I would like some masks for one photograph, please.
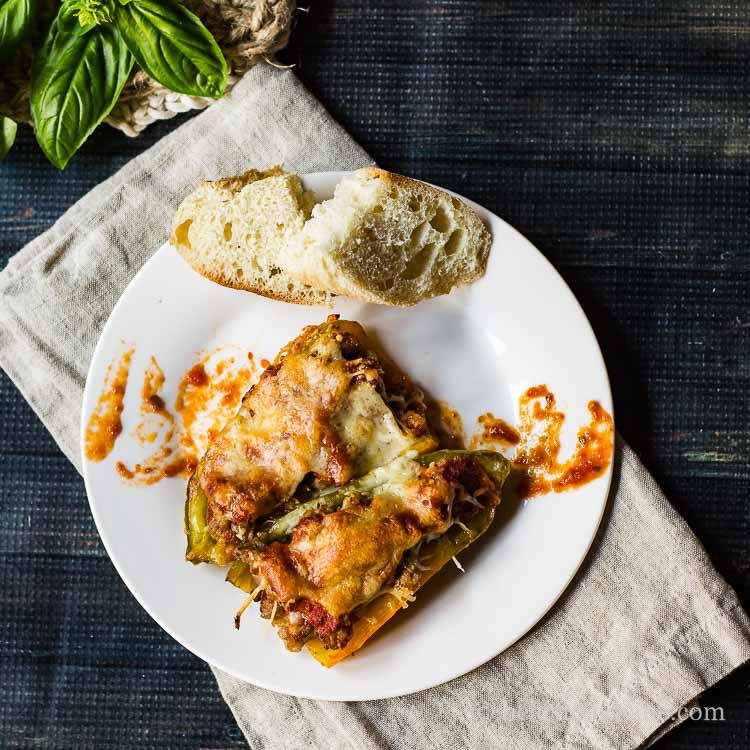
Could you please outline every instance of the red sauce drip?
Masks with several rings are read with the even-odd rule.
[[[191,368],[188,371],[183,377],[181,385],[182,389],[192,386],[198,388],[207,386],[209,382],[208,376],[205,370],[204,362],[199,362]]]
[[[517,491],[520,497],[525,498],[550,492],[560,492],[581,486],[601,476],[611,462],[614,443],[614,425],[611,415],[596,401],[589,401],[590,422],[579,429],[573,454],[565,462],[560,462],[560,432],[565,419],[565,414],[557,410],[555,397],[544,384],[529,388],[519,399],[519,418],[517,430],[488,412],[479,418],[480,432],[472,438],[472,447],[489,443],[498,442],[517,446],[513,462],[517,479]]]
[[[134,479],[135,475],[132,471],[127,468],[124,463],[118,461],[115,466],[116,470],[120,476],[125,479],[130,480]]]
[[[553,489],[557,492],[582,485],[598,477],[607,467],[611,460],[614,442],[614,428],[611,416],[603,408],[597,401],[589,401],[588,408],[592,418],[590,424],[581,428],[578,432],[575,451],[572,457],[563,466],[563,471],[553,483]]]
[[[144,374],[144,380],[141,392],[141,412],[157,414],[171,420],[172,416],[167,409],[164,400],[159,394],[164,384],[165,378],[164,374],[153,355]]]
[[[269,367],[270,365],[270,363],[268,359],[262,358],[260,361],[261,366],[265,369]]]
[[[194,472],[197,465],[197,459],[193,457],[181,457],[163,467],[163,472],[164,476],[169,477],[179,476],[188,477]]]
[[[520,441],[521,437],[518,431],[502,419],[495,417],[492,413],[488,412],[479,417],[478,421],[482,428],[481,434],[473,439],[482,444],[491,443],[498,443],[510,445],[517,445]]]
[[[551,491],[559,492],[581,486],[598,477],[610,464],[614,442],[614,425],[611,417],[596,400],[589,402],[588,409],[591,415],[591,422],[579,430],[575,449],[571,457],[565,462],[559,463],[560,443],[560,432],[566,415],[557,411],[555,397],[544,384],[528,389],[519,400],[520,423],[522,439],[519,445],[514,462],[521,470],[522,479],[519,484],[519,494],[523,497],[530,497]],[[540,434],[534,432],[540,424],[544,427]]]
[[[254,374],[253,358],[248,356],[248,366],[231,367],[235,362],[235,357],[221,354],[220,350],[215,350],[205,356],[182,377],[174,407],[182,419],[181,445],[183,454],[189,457],[194,465],[209,443],[220,431],[239,406],[243,395],[250,387]],[[210,372],[206,368],[212,360],[214,364]]]
[[[144,374],[140,405],[141,421],[136,427],[134,435],[141,443],[153,443],[161,436],[155,452],[136,464],[131,468],[119,461],[116,465],[116,470],[124,480],[138,484],[154,484],[165,476],[164,465],[173,452],[172,443],[175,433],[175,418],[167,408],[164,400],[160,393],[165,383],[165,376],[156,359],[152,356]]]
[[[107,457],[114,447],[115,442],[122,431],[121,415],[124,408],[124,400],[134,348],[131,346],[115,361],[109,365],[102,390],[100,394],[95,408],[88,422],[85,434],[85,454],[87,459],[93,461],[100,461]]]
[[[142,418],[133,434],[142,444],[156,443],[156,451],[131,467],[119,460],[115,466],[117,473],[125,480],[134,484],[147,485],[153,484],[166,477],[189,477],[195,470],[200,455],[208,444],[220,431],[225,423],[236,411],[244,394],[250,386],[254,375],[253,356],[249,353],[245,366],[235,366],[236,358],[217,349],[207,354],[187,370],[180,381],[173,411],[168,408],[162,393],[166,377],[153,356],[144,374],[140,408]],[[108,382],[108,390],[124,396],[124,385],[119,386],[113,391]],[[122,409],[122,399],[120,398],[118,416]]]

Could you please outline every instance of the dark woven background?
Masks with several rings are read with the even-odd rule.
[[[619,426],[707,547],[716,564],[750,606],[749,552],[750,406],[750,124],[750,4],[743,0],[662,0],[491,2],[337,0],[317,3],[299,19],[291,48],[282,56],[381,165],[452,188],[486,205],[527,235],[557,266],[582,302],[602,342],[613,382]],[[244,742],[206,667],[165,635],[144,613],[119,580],[98,539],[80,480],[5,375],[0,376],[0,567],[0,745],[7,747],[242,747]],[[0,252],[4,261],[47,227],[77,198],[184,119],[156,125],[135,141],[103,126],[61,175],[46,163],[27,129],[0,171]],[[659,748],[750,748],[750,671],[746,668],[707,693],[705,704],[724,707],[725,722],[688,722],[659,744]]]

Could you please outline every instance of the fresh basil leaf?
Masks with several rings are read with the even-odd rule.
[[[51,162],[62,170],[69,160],[96,127],[110,112],[130,74],[134,60],[115,25],[99,25],[83,30],[64,5],[51,26],[43,46],[36,54],[32,71],[31,110],[37,141]]]
[[[173,91],[191,95],[217,98],[223,96],[227,77],[227,64],[214,38],[196,15],[174,0],[132,0],[124,5],[118,3],[115,17],[116,23],[139,66],[152,78]]]
[[[31,31],[35,10],[36,0],[0,0],[0,59],[8,59]]]
[[[89,15],[85,15],[82,19],[80,11],[80,3],[76,0],[63,0],[62,6],[60,7],[56,18],[59,31],[71,36],[83,36],[100,24]]]
[[[15,140],[17,128],[17,124],[9,118],[0,116],[0,161],[4,158],[10,150]]]
[[[114,0],[63,0],[66,6],[76,17],[81,27],[89,28],[94,26],[113,22],[113,12]]]

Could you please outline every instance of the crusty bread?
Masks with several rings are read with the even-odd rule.
[[[203,183],[182,202],[176,214],[170,241],[195,271],[216,282],[226,286],[250,291],[284,301],[305,304],[330,304],[330,294],[313,289],[285,273],[279,262],[280,255],[292,237],[300,233],[307,218],[313,201],[310,195],[305,193],[298,176],[285,173],[280,166],[265,171],[251,170],[237,177]]]
[[[484,274],[491,242],[490,235],[479,216],[461,201],[440,190],[411,179],[375,168],[366,168],[344,178],[337,186],[333,198],[315,206],[301,233],[292,237],[282,261],[283,267],[302,284],[370,302],[402,306],[412,305],[424,299],[447,293],[455,286],[472,282]]]
[[[251,170],[237,177],[204,183],[183,201],[175,217],[171,242],[195,271],[220,284],[295,303],[329,305],[336,294],[381,304],[407,306],[450,291],[455,286],[472,282],[484,273],[492,238],[478,215],[461,201],[440,190],[411,179],[374,168],[362,169],[344,178],[336,188],[334,197],[312,208],[313,197],[304,191],[298,177],[278,167],[265,171]]]

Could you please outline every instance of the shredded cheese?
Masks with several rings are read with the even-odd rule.
[[[402,591],[393,587],[385,587],[380,590],[377,596],[380,596],[386,594],[390,594],[399,601],[401,608],[407,608],[410,603],[415,601],[416,597],[411,593]]]
[[[452,560],[458,569],[463,573],[465,573],[465,569],[464,568],[458,560],[456,556],[452,556]]]
[[[265,584],[260,584],[254,590],[236,613],[234,619],[235,628],[239,630],[241,617],[242,615],[249,606],[256,598],[260,592],[265,588]]]
[[[274,600],[274,603],[270,619],[266,625],[265,632],[267,634],[273,624],[274,619],[277,611],[278,604],[279,604],[278,600]]]

